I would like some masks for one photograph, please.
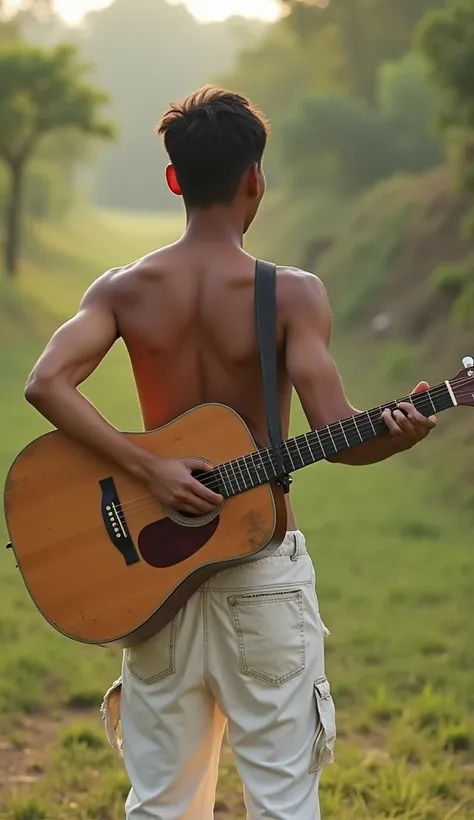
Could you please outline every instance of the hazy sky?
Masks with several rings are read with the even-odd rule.
[[[278,14],[278,0],[168,0],[169,2],[176,3],[182,1],[199,20],[221,20],[233,14],[240,14],[247,17],[274,20]],[[72,23],[78,22],[87,11],[104,7],[110,4],[111,0],[54,0],[54,4],[63,17]],[[9,0],[13,5],[16,0]]]

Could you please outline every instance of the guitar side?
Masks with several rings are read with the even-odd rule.
[[[219,571],[271,552],[282,542],[286,528],[286,509],[282,490],[266,484],[227,500],[215,516],[196,520],[166,515],[160,504],[149,495],[146,488],[123,471],[54,431],[35,440],[21,452],[9,472],[5,488],[5,516],[18,566],[32,600],[45,619],[62,634],[80,642],[103,645],[130,646],[145,640],[164,626],[206,579]],[[257,448],[245,423],[234,411],[222,405],[208,404],[192,410],[162,428],[150,433],[127,433],[140,447],[164,457],[199,456],[216,465],[252,452]]]

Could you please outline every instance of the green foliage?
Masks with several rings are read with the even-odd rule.
[[[432,276],[432,284],[435,290],[446,296],[452,307],[452,317],[455,324],[462,327],[474,327],[474,254],[470,254],[461,264],[439,265]]]
[[[377,78],[378,107],[370,107],[361,99],[339,95],[312,95],[303,99],[286,122],[281,124],[282,158],[286,171],[285,178],[299,190],[318,186],[333,187],[348,194],[356,193],[397,172],[421,172],[439,163],[443,160],[442,143],[431,135],[430,130],[436,108],[436,98],[426,79],[425,67],[419,55],[409,54],[399,61],[381,64]]]
[[[421,172],[443,162],[444,156],[442,141],[434,135],[434,126],[439,107],[438,96],[429,81],[427,75],[427,67],[420,55],[410,51],[399,60],[384,63],[378,68],[376,94],[379,107],[385,116],[390,128],[395,147],[397,169],[409,172]]]
[[[74,128],[87,135],[108,139],[113,135],[113,128],[109,122],[99,119],[98,113],[108,100],[107,95],[84,81],[84,75],[90,71],[90,66],[79,61],[77,49],[70,45],[61,45],[49,52],[20,42],[2,47],[0,51],[0,154],[5,162],[11,165],[22,163],[28,158],[43,136],[59,129]]]
[[[367,56],[367,48],[360,46],[351,51],[344,38],[374,36],[381,26],[386,37],[394,34],[395,29],[387,24],[387,18],[400,16],[400,6],[391,3],[389,12],[379,19],[380,3],[360,5],[354,0],[349,9],[347,3],[336,0],[323,10],[307,5],[294,6],[293,14],[308,18],[302,40],[286,19],[272,26],[261,42],[243,50],[233,71],[221,79],[225,84],[249,94],[270,117],[274,126],[274,135],[267,152],[266,167],[271,185],[288,186],[302,194],[321,186],[352,195],[397,172],[419,172],[440,163],[444,156],[442,143],[431,132],[436,106],[436,96],[426,77],[426,67],[419,55],[407,54],[412,14],[406,5],[398,24],[401,34],[393,51],[388,47],[380,51],[378,39],[367,80],[373,89],[368,95],[341,78],[346,74],[354,79]],[[418,4],[415,16],[420,14],[425,4]],[[388,63],[384,60],[392,55],[397,58]],[[399,59],[401,42],[405,46]]]
[[[65,749],[69,749],[77,745],[82,745],[90,749],[102,749],[105,745],[105,740],[104,733],[99,734],[96,727],[89,724],[76,724],[69,727],[62,737],[62,744]]]
[[[47,807],[38,798],[25,798],[19,797],[9,802],[10,804],[9,808],[11,813],[10,815],[13,820],[47,820],[48,814]]]
[[[375,96],[377,68],[385,61],[398,58],[406,52],[410,45],[413,28],[428,9],[438,8],[444,6],[444,0],[357,0],[283,0],[292,11],[288,22],[299,34],[305,44],[311,41],[311,47],[317,50],[318,44],[331,34],[339,55],[339,64],[335,70],[348,92],[372,102]],[[332,34],[337,31],[337,38]]]
[[[474,3],[470,0],[449,0],[445,9],[427,14],[416,32],[416,42],[428,61],[432,80],[441,93],[441,105],[439,122],[448,144],[453,142],[457,145],[463,188],[472,199],[474,193]],[[433,285],[451,300],[453,305],[452,315],[455,322],[463,326],[473,326],[474,306],[474,254],[470,256],[459,265],[442,266],[434,273]],[[465,234],[474,234],[474,213],[464,221],[463,229]]]
[[[429,62],[432,79],[444,94],[442,110],[442,125],[446,130],[452,127],[474,131],[474,6],[471,0],[448,0],[445,9],[427,14],[416,32],[416,43]]]
[[[100,117],[100,112],[108,99],[106,94],[85,81],[85,76],[91,67],[79,60],[77,48],[70,45],[61,45],[49,51],[17,42],[2,46],[0,50],[0,157],[9,169],[11,184],[7,207],[5,254],[5,269],[12,276],[17,272],[23,180],[25,167],[38,148],[43,138],[64,129],[74,129],[87,136],[109,140],[113,135],[112,124]],[[37,183],[35,207],[44,210],[44,186],[42,196],[38,192]]]
[[[370,108],[362,101],[349,97],[330,95],[308,98],[302,101],[294,116],[282,128],[283,157],[287,167],[291,169],[292,182],[298,189],[336,185],[338,189],[350,194],[369,187],[382,178],[390,175],[397,169],[395,145],[389,125],[379,112]]]

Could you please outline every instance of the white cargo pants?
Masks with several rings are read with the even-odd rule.
[[[320,820],[318,790],[321,767],[332,761],[335,736],[335,711],[324,667],[324,627],[319,614],[313,566],[301,532],[290,532],[273,556],[222,572],[205,584],[162,632],[149,641],[124,653],[120,706],[124,760],[132,786],[126,805],[127,820],[213,820],[220,746],[227,723],[230,743],[243,784],[249,820]],[[107,697],[103,709],[107,718]]]

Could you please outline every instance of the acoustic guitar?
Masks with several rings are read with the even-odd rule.
[[[5,490],[5,513],[12,547],[26,587],[39,612],[60,633],[82,643],[126,647],[142,642],[164,627],[202,583],[219,571],[271,554],[280,545],[287,527],[284,490],[277,482],[279,460],[271,449],[258,448],[243,420],[230,408],[215,403],[196,407],[155,432],[125,434],[146,450],[164,457],[202,456],[214,468],[196,477],[224,496],[222,507],[206,517],[193,517],[162,506],[140,483],[112,464],[53,430],[32,442],[18,456],[8,474]],[[287,440],[281,447],[281,458],[288,474],[388,432],[380,414],[385,407],[396,409],[395,401]],[[457,405],[474,405],[474,359],[467,356],[457,377],[407,399],[426,417]]]

